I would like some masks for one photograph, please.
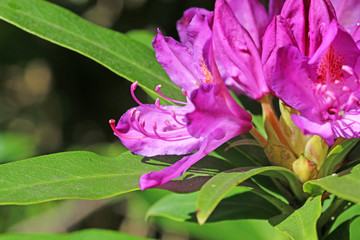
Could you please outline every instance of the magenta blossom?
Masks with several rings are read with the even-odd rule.
[[[173,154],[180,155],[196,152],[183,158],[174,164],[160,171],[143,174],[140,180],[140,189],[144,189],[160,185],[180,176],[191,166],[209,153],[228,140],[240,134],[248,132],[252,127],[250,115],[236,103],[227,90],[221,79],[214,62],[211,50],[211,35],[212,13],[202,9],[192,8],[185,12],[184,17],[177,23],[182,44],[169,37],[165,37],[159,32],[153,42],[157,60],[164,68],[174,83],[182,88],[184,93],[187,98],[187,102],[172,101],[185,106],[166,106],[160,105],[158,100],[153,104],[143,104],[135,98],[134,91],[138,83],[133,84],[131,89],[134,99],[141,105],[129,110],[121,117],[116,127],[114,121],[111,121],[114,132],[120,139],[124,145],[134,153],[146,156],[165,155]],[[157,87],[159,94],[163,96]]]
[[[350,34],[345,31],[334,19],[324,31],[315,31],[322,36],[313,38],[322,40],[311,56],[305,56],[301,50],[297,47],[291,46],[280,48],[277,53],[277,60],[272,87],[274,92],[288,105],[299,111],[300,115],[292,115],[292,119],[297,126],[306,134],[315,134],[324,138],[328,145],[333,144],[335,138],[339,137],[350,138],[356,138],[360,137],[360,110],[359,106],[360,88],[360,80],[358,76],[360,69],[359,60],[360,52]]]
[[[242,1],[232,0],[217,0],[215,6],[213,33],[213,43],[215,58],[222,76],[227,86],[237,93],[241,93],[258,100],[262,98],[265,94],[270,92],[264,77],[263,68],[261,59],[262,45],[262,39],[265,31],[272,19],[274,15],[279,13],[283,2],[282,0],[274,1],[270,1],[268,14],[265,8],[259,0],[246,0]]]

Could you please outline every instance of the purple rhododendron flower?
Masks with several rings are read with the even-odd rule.
[[[219,67],[220,72],[227,86],[237,93],[245,94],[251,98],[259,100],[266,94],[270,92],[264,77],[263,67],[261,59],[262,45],[262,38],[267,27],[275,14],[278,14],[284,1],[270,1],[268,14],[265,8],[259,0],[246,0],[242,1],[232,0],[217,0],[215,6],[213,33],[213,43],[215,59]]]
[[[110,123],[115,133],[126,147],[134,153],[145,156],[166,155],[176,154],[181,155],[196,152],[183,158],[172,165],[160,171],[143,174],[140,180],[140,188],[143,190],[150,187],[158,186],[182,175],[189,167],[228,140],[240,134],[246,133],[252,128],[251,115],[241,108],[231,96],[221,79],[214,61],[211,42],[212,34],[211,29],[213,17],[213,13],[203,9],[192,8],[186,11],[183,17],[178,23],[178,27],[181,43],[169,37],[164,37],[160,31],[153,42],[157,60],[163,67],[174,83],[183,89],[183,92],[187,98],[187,102],[181,102],[167,98],[161,94],[159,85],[156,89],[161,96],[176,103],[181,103],[185,106],[161,106],[158,99],[154,104],[142,104],[136,97],[134,93],[137,83],[132,84],[131,91],[134,99],[139,103],[138,107],[128,110],[120,119],[116,127],[113,119]]]
[[[329,1],[323,0],[314,0],[309,3],[304,3],[303,1],[289,0],[285,4],[280,16],[275,19],[276,30],[269,28],[269,35],[275,36],[275,40],[280,40],[273,45],[277,51],[276,63],[272,83],[272,89],[281,100],[298,111],[300,115],[292,115],[292,121],[306,134],[315,134],[321,136],[330,145],[334,143],[334,139],[338,137],[351,138],[360,138],[360,121],[359,94],[360,81],[358,74],[360,70],[359,61],[360,51],[351,35],[336,21],[335,12]],[[285,40],[279,36],[286,36]]]

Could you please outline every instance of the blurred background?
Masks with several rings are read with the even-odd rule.
[[[107,121],[112,118],[117,119],[129,108],[136,105],[130,94],[130,83],[90,59],[29,34],[7,23],[0,21],[0,163],[4,163],[56,152],[74,150],[89,150],[105,156],[113,156],[125,151],[119,140],[113,135]],[[207,224],[201,227],[195,223],[185,222],[180,223],[163,218],[151,219],[145,222],[145,215],[150,205],[169,193],[163,190],[152,189],[144,192],[131,193],[108,199],[96,201],[74,200],[58,201],[28,206],[0,206],[0,232],[66,232],[89,228],[98,228],[118,230],[139,236],[161,239],[236,239],[287,239],[283,235],[272,229],[266,221],[254,220],[241,220]],[[215,0],[53,0],[50,1],[67,9],[98,25],[125,33],[137,29],[149,30],[149,36],[155,35],[157,27],[166,35],[177,38],[176,22],[188,7],[201,7],[212,10]],[[138,96],[145,101],[147,96]],[[137,95],[141,95],[141,91],[137,89]]]

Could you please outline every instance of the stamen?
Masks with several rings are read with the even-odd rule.
[[[315,92],[318,93],[319,93],[320,90],[323,85],[319,83],[317,85],[316,83]]]
[[[160,107],[160,100],[158,97],[155,101],[155,105],[157,109],[158,108]]]
[[[120,132],[116,129],[115,122],[115,121],[116,120],[113,119],[109,120],[109,123],[114,133],[119,137],[125,138],[128,139],[140,139],[144,137],[142,136],[129,136]]]
[[[131,119],[134,115],[137,110],[138,109],[134,108],[130,110],[130,113],[129,118]]]
[[[188,103],[181,101],[175,100],[167,97],[160,92],[161,87],[162,87],[161,85],[157,85],[155,89],[156,92],[163,98],[172,102],[186,105]]]
[[[183,126],[187,125],[177,120],[175,111],[172,110],[170,111],[171,115],[175,121],[179,124]]]
[[[191,138],[191,136],[181,137],[169,138],[161,136],[160,135],[157,131],[157,125],[155,121],[153,124],[153,129],[154,133],[157,137],[158,138],[165,141],[179,141],[189,139]]]
[[[350,92],[352,91],[346,86],[343,86],[342,90],[345,92],[349,93]]]
[[[353,67],[352,69],[351,67],[347,65],[343,65],[342,68],[342,70],[346,72],[351,75],[354,75]]]
[[[182,91],[183,95],[187,97],[188,96],[188,92],[184,89],[182,89]]]
[[[173,129],[177,127],[176,126],[172,125],[169,120],[165,120],[164,122],[168,127]]]
[[[163,113],[168,113],[168,111],[160,108],[161,107],[153,108],[152,108],[144,104],[140,101],[137,98],[134,92],[136,89],[138,85],[138,81],[135,81],[131,86],[131,94],[134,100],[141,106],[152,111],[155,111]]]
[[[349,109],[350,111],[350,109],[354,103],[359,104],[359,99],[353,94],[355,93],[351,93],[351,95],[350,95],[348,100],[346,104],[345,112],[347,112]]]
[[[332,91],[327,91],[325,92],[326,96],[327,96],[334,100],[338,100],[337,99],[335,95]]]

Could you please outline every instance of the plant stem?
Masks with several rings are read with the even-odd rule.
[[[258,131],[253,125],[249,132],[257,141],[264,149],[267,144],[267,141]]]
[[[289,149],[291,149],[286,138],[285,137],[280,127],[280,125],[277,117],[272,103],[269,97],[269,95],[265,95],[260,101],[262,106],[264,121],[267,119],[270,124],[271,125],[267,127],[271,127],[273,129],[266,129],[267,133],[269,131],[275,132],[276,135],[280,142],[285,146],[289,147]],[[272,135],[268,133],[268,137]]]

